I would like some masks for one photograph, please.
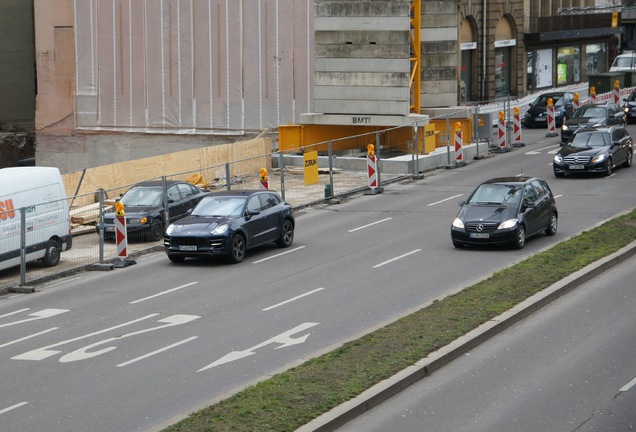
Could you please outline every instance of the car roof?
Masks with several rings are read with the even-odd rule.
[[[500,177],[489,179],[481,184],[523,184],[529,181],[537,179],[538,180],[543,180],[537,177],[523,176],[512,176],[508,177]]]
[[[163,185],[163,181],[161,180],[152,180],[148,181],[144,181],[136,184],[132,187],[162,187]],[[166,180],[166,183],[165,181],[166,186],[170,186],[175,184],[186,183],[186,182],[174,180]]]
[[[618,127],[623,127],[620,125],[612,125],[610,126],[598,126],[594,127],[594,126],[580,128],[574,133],[587,132],[610,133],[612,129],[614,129]]]
[[[245,189],[241,190],[236,190],[213,192],[208,195],[208,197],[221,196],[233,196],[246,197],[255,194],[264,192],[268,192],[278,194],[274,191],[257,189]]]

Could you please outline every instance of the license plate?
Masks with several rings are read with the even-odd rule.
[[[574,170],[580,170],[584,169],[584,165],[569,165],[569,169]]]
[[[104,228],[105,232],[113,232],[115,231],[115,227],[113,226],[107,226],[105,227]]]
[[[197,250],[197,246],[195,245],[189,245],[183,246],[179,246],[179,250],[182,251],[195,251]]]
[[[537,117],[535,120],[535,121],[540,122],[546,122],[547,120],[547,118],[541,117]]]
[[[489,238],[489,233],[470,233],[470,237],[473,238],[481,239],[485,239]]]

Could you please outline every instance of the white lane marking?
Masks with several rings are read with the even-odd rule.
[[[564,195],[560,194],[562,195],[555,195],[554,198],[556,199],[561,197]]]
[[[58,285],[65,284],[71,281],[78,280],[82,278],[78,276],[78,277],[71,278],[62,280],[58,282],[47,285],[47,287],[54,287]]]
[[[541,154],[541,151],[537,150],[535,150],[527,152],[524,154],[529,155],[534,155]]]
[[[199,372],[227,363],[247,357],[255,354],[256,350],[270,344],[281,344],[272,349],[279,349],[303,343],[307,340],[311,333],[295,338],[290,337],[296,333],[306,330],[319,324],[317,323],[308,322],[300,325],[265,341],[255,346],[242,351],[233,351],[214,362],[196,371]]]
[[[43,310],[27,315],[34,318],[29,318],[0,325],[0,329],[1,328],[32,321],[52,317],[64,313],[68,312],[70,310],[60,309],[43,309]]]
[[[194,336],[189,338],[167,346],[141,356],[130,360],[126,362],[115,365],[118,367],[123,367],[144,359],[148,358],[152,356],[166,351],[170,349],[181,345],[198,338],[198,336]]]
[[[108,328],[74,338],[63,341],[27,352],[13,357],[10,359],[21,360],[42,360],[56,354],[60,353],[60,351],[56,351],[49,349],[86,338],[120,328],[145,320],[152,318],[160,314],[154,313],[125,323],[124,323]]]
[[[324,290],[324,288],[319,288],[314,290],[313,290],[297,296],[284,301],[266,308],[262,309],[263,312],[271,310],[278,307],[294,301],[309,295],[313,294],[322,290]]]
[[[0,349],[13,344],[21,342],[40,335],[59,329],[59,327],[54,327],[49,329],[48,329],[25,337],[8,342],[2,345],[0,345]]]
[[[395,261],[413,254],[421,251],[421,249],[418,249],[414,250],[399,256],[386,261],[375,265],[371,268],[378,268],[385,265]]]
[[[12,410],[28,404],[28,402],[22,402],[17,404],[16,404],[1,410],[0,411],[0,415],[8,412]]]
[[[92,358],[106,353],[116,349],[116,346],[110,346],[97,351],[89,352],[87,351],[98,346],[106,344],[126,338],[164,329],[170,327],[188,323],[200,318],[200,316],[192,315],[176,314],[157,321],[159,323],[165,324],[137,331],[136,331],[102,340],[88,345],[64,355],[58,360],[62,363],[73,362]]]
[[[552,145],[534,150],[529,151],[524,154],[529,155],[533,155],[540,154],[542,151],[551,149],[555,147],[562,147],[558,144],[556,145]],[[555,153],[559,150],[558,149],[554,151]]]
[[[182,289],[193,285],[199,283],[197,282],[192,282],[187,284],[164,291],[150,296],[133,301],[132,301],[128,304],[134,304],[142,302],[151,299]]]
[[[307,246],[300,246],[298,247],[290,250],[277,254],[258,260],[253,262],[253,264],[261,263],[262,262],[275,258],[300,250],[306,247]]]
[[[22,309],[12,312],[2,315],[0,315],[0,318],[2,318],[16,314],[26,311],[30,310],[30,308],[25,308],[23,309]]]
[[[366,225],[361,226],[347,231],[349,232],[353,232],[370,227],[377,224],[393,219],[390,217],[388,218],[387,218],[370,223]]]
[[[458,194],[442,200],[428,204],[427,206],[431,206],[436,205],[440,203],[442,203],[450,200],[453,199],[457,198],[463,195],[464,194]]]
[[[636,385],[636,377],[633,379],[625,385],[618,391],[620,392],[625,392],[629,390],[634,386]]]

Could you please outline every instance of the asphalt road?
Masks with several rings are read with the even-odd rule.
[[[0,394],[0,420],[3,432],[42,430],[49,432],[157,430],[201,406],[370,331],[433,300],[460,289],[501,268],[634,206],[636,199],[633,189],[636,169],[618,169],[611,177],[553,178],[550,163],[559,139],[545,139],[545,131],[535,130],[525,134],[528,146],[456,169],[438,171],[412,183],[387,185],[384,194],[358,197],[339,205],[316,206],[298,213],[295,245],[285,250],[267,247],[252,251],[241,265],[229,265],[222,261],[187,261],[180,265],[171,264],[162,252],[138,258],[136,265],[114,271],[85,273],[41,285],[36,294],[0,296],[0,375],[4,377]],[[522,251],[498,249],[454,250],[449,237],[450,224],[458,209],[457,202],[465,197],[478,182],[491,177],[522,174],[546,177],[557,197],[561,223],[556,237],[539,236],[529,241]]]
[[[636,277],[636,257],[632,257],[561,298],[395,396],[336,430],[340,432],[382,432],[390,430],[405,432],[436,431],[470,432],[599,431],[626,431],[636,429],[636,366],[633,360],[636,356],[636,342],[634,338],[636,299],[633,282]]]

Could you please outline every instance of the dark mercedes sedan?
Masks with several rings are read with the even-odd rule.
[[[633,149],[632,138],[623,126],[610,126],[612,127],[579,129],[565,146],[560,149],[553,159],[553,168],[555,177],[562,177],[568,173],[602,173],[608,176],[612,174],[614,168],[621,165],[628,168],[632,165]]]
[[[505,245],[517,249],[523,248],[527,238],[543,232],[550,236],[556,234],[558,223],[558,212],[553,194],[545,180],[539,178],[519,176],[515,177],[495,178],[480,184],[471,194],[467,200],[459,203],[461,209],[451,225],[451,237],[453,245],[458,248],[470,245]]]
[[[243,190],[214,193],[204,198],[200,202],[188,216],[170,225],[164,235],[165,252],[172,262],[180,262],[188,257],[199,258],[219,255],[226,256],[232,263],[239,263],[245,258],[246,250],[258,246],[271,243],[283,248],[291,246],[294,237],[295,221],[291,206],[282,199],[276,192],[265,190]]]
[[[561,139],[562,143],[567,142],[578,129],[588,127],[594,127],[616,125],[626,125],[626,116],[624,111],[615,103],[608,102],[592,105],[583,106],[576,110],[571,118],[567,119],[563,124],[561,128]]]

